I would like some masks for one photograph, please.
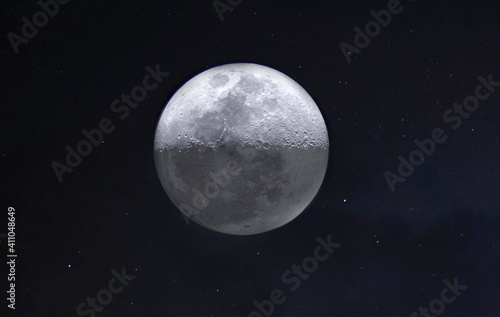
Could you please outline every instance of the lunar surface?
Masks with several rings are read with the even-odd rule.
[[[177,91],[166,105],[158,122],[154,143],[155,162],[160,181],[169,197],[185,216],[204,227],[219,232],[236,235],[245,235],[261,233],[280,227],[294,219],[307,207],[319,190],[327,168],[329,143],[325,122],[315,102],[301,86],[284,74],[271,68],[255,64],[229,64],[212,68],[192,78]]]

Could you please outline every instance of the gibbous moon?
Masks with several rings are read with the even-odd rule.
[[[204,227],[219,232],[236,235],[246,235],[262,233],[282,226],[293,220],[307,207],[319,190],[327,168],[329,145],[328,134],[324,120],[315,102],[301,86],[284,74],[271,68],[255,64],[241,63],[223,65],[206,70],[188,81],[174,94],[164,109],[158,122],[154,143],[154,157],[159,179],[169,197],[185,216]]]

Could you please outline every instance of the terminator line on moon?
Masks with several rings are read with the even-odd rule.
[[[321,113],[312,98],[299,84],[279,71],[257,64],[242,63],[225,65],[211,68],[192,78],[177,91],[166,105],[158,122],[154,143],[155,162],[160,181],[171,200],[188,218],[209,229],[227,234],[242,235],[262,233],[279,227],[293,220],[307,207],[319,190],[327,168],[329,145],[327,129]]]

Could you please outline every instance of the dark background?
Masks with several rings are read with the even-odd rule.
[[[401,1],[404,10],[348,65],[338,45],[343,41],[353,44],[354,26],[362,28],[371,20],[370,11],[385,9],[388,1],[244,1],[220,20],[211,1],[69,1],[16,55],[6,35],[11,31],[21,36],[22,16],[30,19],[40,8],[36,1],[5,0],[1,7],[1,103],[2,211],[0,233],[7,232],[7,206],[16,207],[17,261],[17,300],[15,313],[6,310],[6,240],[1,241],[1,316],[77,316],[76,306],[107,286],[114,269],[137,277],[96,316],[247,316],[255,309],[252,302],[268,299],[272,289],[282,288],[288,300],[277,308],[273,316],[408,316],[440,296],[444,278],[469,286],[457,300],[447,306],[442,316],[499,317],[500,184],[499,179],[500,88],[455,132],[445,125],[441,115],[455,103],[474,93],[479,75],[500,80],[500,20],[497,1]],[[188,226],[163,190],[156,173],[153,158],[153,139],[157,120],[170,97],[186,80],[211,67],[234,62],[253,62],[280,70],[301,84],[315,100],[327,123],[331,146],[329,167],[319,194],[303,214],[289,224],[267,233],[250,236],[232,236],[209,231],[192,222]],[[426,139],[437,126],[446,130],[449,138],[404,184],[398,184],[392,194],[382,174],[387,170],[396,172],[399,154],[407,158],[415,138]],[[74,148],[83,137],[81,131],[96,128],[102,118],[110,118],[117,128],[60,183],[51,166],[53,161],[64,163],[67,144]],[[330,235],[342,246],[294,292],[281,282],[281,274],[313,253],[317,238]],[[157,65],[170,75],[123,121],[109,109],[112,101],[141,83],[147,66]]]

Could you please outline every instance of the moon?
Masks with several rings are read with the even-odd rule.
[[[158,122],[154,140],[154,159],[160,181],[169,198],[185,216],[202,226],[211,230],[232,235],[248,235],[262,233],[283,226],[301,214],[316,195],[323,181],[328,162],[329,142],[326,125],[319,109],[309,94],[295,81],[283,73],[262,65],[247,63],[238,63],[219,66],[207,70],[190,79],[173,95],[163,110]]]

